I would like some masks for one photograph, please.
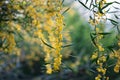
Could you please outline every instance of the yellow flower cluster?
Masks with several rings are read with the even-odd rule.
[[[99,73],[95,78],[95,80],[102,80],[102,77]],[[109,80],[109,77],[104,77],[104,80]]]
[[[52,73],[52,69],[51,64],[47,64],[46,67],[47,71],[46,72],[47,74],[51,74]]]
[[[92,56],[91,57],[92,60],[96,59],[98,56],[98,52],[94,52]]]
[[[13,7],[9,4],[4,1],[6,0],[2,0],[1,2],[0,0],[0,8],[1,6],[0,15],[0,39],[1,43],[0,41],[1,45],[0,48],[2,52],[4,52],[11,53],[16,45],[13,32],[13,28],[10,27],[8,23],[10,22],[8,21],[11,21],[14,17],[13,18],[13,13],[10,11],[13,10]]]
[[[98,5],[99,3],[100,8],[102,8],[106,2],[106,0],[98,0],[100,1],[97,0]]]
[[[28,41],[31,39],[31,43],[36,42],[38,41],[38,40],[32,39],[29,37],[28,33],[30,32],[32,36],[39,38],[39,41],[40,46],[41,46],[44,51],[46,55],[45,54],[45,59],[44,59],[46,63],[46,73],[51,74],[53,71],[54,68],[54,71],[59,70],[61,63],[62,57],[61,53],[62,39],[63,18],[61,11],[62,9],[62,4],[61,0],[11,0],[7,2],[11,4],[7,4],[8,9],[7,13],[9,13],[6,17],[6,19],[10,19],[8,21],[4,22],[0,22],[1,23],[0,25],[5,25],[9,26],[6,28],[3,27],[5,31],[0,30],[0,40],[6,40],[4,45],[3,43],[1,48],[0,46],[0,50],[3,50],[10,53],[11,52],[12,52],[14,48],[15,48],[15,51],[19,50],[17,49],[15,47],[16,46],[15,39],[14,31],[18,33],[21,33],[26,35],[21,37],[25,38],[23,39],[27,41]],[[53,48],[50,47],[46,45],[43,45],[46,44],[47,43],[53,47]],[[0,5],[4,4],[4,1],[2,1],[1,0]],[[34,56],[32,53],[29,57],[30,59],[31,55]],[[16,52],[19,54],[17,55],[20,55],[20,52]],[[13,13],[14,14],[10,13],[9,12],[13,12]],[[25,20],[24,22],[22,21]],[[16,11],[14,12],[12,11]],[[14,20],[15,18],[15,22]],[[18,22],[17,20],[18,18]],[[42,44],[43,42],[44,44]],[[10,32],[7,32],[8,31]]]
[[[14,38],[14,34],[13,33],[9,33],[9,34],[6,32],[0,32],[0,39],[1,39],[3,40],[1,41],[6,40],[6,43],[3,42],[1,47],[0,47],[2,50],[3,51],[9,53],[11,53],[15,47],[16,45],[15,39]]]
[[[106,80],[110,79],[107,77],[105,77],[106,71],[107,69],[103,67],[103,65],[106,61],[106,57],[104,56],[102,56],[98,58],[97,63],[98,67],[97,68],[98,73],[99,72],[98,76],[95,77],[95,80],[101,80],[102,78],[102,77]],[[101,74],[102,74],[102,75],[101,76]]]
[[[59,66],[61,65],[61,60],[62,56],[60,52],[61,52],[62,40],[62,34],[61,34],[63,26],[63,17],[60,13],[59,11],[56,15],[57,16],[56,21],[56,28],[57,26],[55,33],[56,37],[55,42],[56,42],[54,47],[55,47],[56,50],[55,51],[56,55],[55,53],[54,66],[54,70],[59,70]]]
[[[59,56],[54,59],[53,67],[55,71],[59,70],[61,63],[62,55],[57,55]]]
[[[100,66],[97,68],[98,72],[102,72],[104,75],[106,73],[106,69],[105,68],[101,68],[103,67],[103,63],[107,62],[106,61],[106,57],[104,56],[100,57],[99,58],[97,61],[97,64]]]
[[[50,47],[45,45],[46,46],[43,46],[44,51],[46,55],[45,54],[45,59],[44,59],[46,63],[46,73],[50,74],[51,73],[54,71],[59,70],[59,68],[61,64],[62,55],[61,54],[62,39],[62,35],[61,31],[62,33],[63,21],[63,17],[61,13],[62,8],[62,4],[60,0],[43,0],[39,1],[37,0],[33,0],[29,2],[33,4],[34,5],[28,5],[25,10],[25,13],[28,13],[28,17],[29,15],[32,19],[31,27],[34,27],[36,29],[34,33],[34,35],[43,40],[42,41],[46,42],[51,46],[53,47],[51,49]],[[47,34],[44,34],[45,33]],[[52,70],[53,69],[55,70]]]
[[[98,45],[99,52],[100,51],[104,51],[104,48],[100,45]]]
[[[97,11],[95,12],[94,13],[94,19],[91,19],[89,20],[90,24],[94,26],[99,24],[101,21],[105,21],[106,20],[105,15],[105,11],[102,11],[102,9],[106,3],[106,0],[96,0],[97,4],[97,6],[99,6]]]
[[[98,73],[98,76],[95,77],[95,80],[101,80],[103,78],[106,80],[109,78],[107,77],[105,77],[106,71],[107,70],[104,66],[104,64],[106,61],[106,56],[103,54],[105,50],[103,46],[102,45],[101,41],[103,37],[102,33],[101,35],[100,33],[104,32],[101,30],[102,25],[101,27],[101,22],[105,22],[106,18],[105,16],[105,12],[103,10],[102,12],[102,7],[105,5],[106,1],[107,0],[97,0],[95,1],[98,3],[94,4],[98,6],[95,8],[98,8],[97,11],[95,10],[97,12],[93,12],[94,16],[93,19],[91,19],[89,20],[90,24],[94,26],[95,29],[94,30],[96,35],[95,42],[97,48],[96,52],[94,52],[91,58],[92,60],[97,59],[96,65],[97,64],[98,65],[97,69],[96,69]]]
[[[120,67],[120,62],[118,61],[115,66],[114,69],[115,72],[118,73],[119,73]]]
[[[115,57],[117,60],[116,65],[114,67],[114,72],[119,73],[120,69],[120,49],[116,50],[112,50],[114,51],[109,55],[110,57],[110,58],[114,59]],[[118,46],[120,46],[119,44],[119,40],[118,42]]]
[[[6,38],[7,40],[8,48],[7,49],[10,54],[14,48],[15,48],[16,44],[14,37],[14,35],[15,34],[12,33],[8,34]]]
[[[101,80],[102,77],[99,73],[96,78],[95,76],[95,80]]]
[[[117,73],[119,73],[120,69],[120,49],[114,52],[114,57],[117,58],[117,62],[114,68],[114,71]]]

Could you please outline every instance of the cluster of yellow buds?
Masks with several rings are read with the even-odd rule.
[[[9,53],[11,53],[14,48],[15,48],[16,44],[14,37],[14,35],[15,34],[12,33],[8,34],[6,38],[8,43],[8,48],[7,48]]]
[[[117,62],[114,68],[114,71],[117,73],[119,73],[120,69],[120,49],[116,51],[115,50],[114,57],[117,58]]]
[[[46,72],[47,74],[51,74],[52,72],[52,68],[51,64],[46,64],[46,70],[47,68]]]
[[[1,50],[3,50],[3,47],[5,47],[4,51],[7,52],[13,52],[11,51],[15,48],[16,44],[14,35],[14,31],[24,34],[28,34],[30,30],[30,33],[33,33],[32,36],[36,36],[40,40],[42,40],[38,42],[40,42],[43,49],[46,54],[44,59],[46,63],[46,73],[51,74],[52,72],[57,70],[57,72],[60,68],[62,57],[61,53],[62,39],[62,33],[63,23],[62,8],[62,1],[60,0],[10,0],[10,1],[8,0],[8,4],[9,2],[10,4],[11,5],[7,4],[8,10],[8,12],[10,12],[14,11],[17,12],[14,16],[10,13],[10,15],[4,17],[8,17],[9,20],[4,23],[0,22],[1,24],[0,25],[4,25],[8,24],[8,26],[7,30],[11,31],[10,33],[6,33],[7,31],[6,32],[2,31],[0,31],[0,40],[1,40],[5,39],[6,41],[4,45],[2,44],[2,48],[1,46],[0,49]],[[50,47],[45,45],[43,47],[42,43],[43,43],[47,44],[44,42],[48,42],[52,47],[51,49]],[[0,1],[0,6],[2,5],[4,1]],[[17,21],[13,21],[14,18],[16,19],[19,18],[19,20]],[[21,19],[25,19],[25,22],[21,22]],[[27,40],[27,39],[24,35],[24,39]],[[22,15],[21,16],[21,17],[18,16]]]
[[[98,9],[95,13],[94,11],[94,19],[91,19],[89,20],[90,24],[94,26],[99,24],[101,21],[105,21],[106,19],[105,15],[105,11],[102,11],[102,9],[106,3],[106,0],[97,0],[96,3],[97,1],[96,5],[97,3]]]
[[[95,77],[95,80],[101,80],[101,79],[103,76],[105,80],[108,80],[108,77],[105,77],[106,71],[107,69],[103,67],[103,65],[106,61],[106,57],[104,56],[102,56],[98,58],[97,63],[98,67],[97,68],[98,73],[99,72],[98,76]]]
[[[92,56],[91,57],[92,60],[97,59],[98,55],[98,52],[94,52]]]
[[[118,42],[118,46],[120,46],[120,39]]]
[[[3,51],[9,53],[11,53],[15,47],[16,45],[15,39],[14,38],[14,34],[13,33],[9,33],[9,34],[6,32],[0,32],[0,36],[2,41],[5,40],[6,40],[6,43],[3,42],[1,47],[0,47],[2,50]]]
[[[95,80],[101,80],[102,77],[99,73],[96,78],[95,76]]]
[[[96,65],[97,64],[98,65],[97,69],[96,69],[98,73],[98,76],[95,77],[95,80],[100,80],[104,77],[105,80],[109,79],[107,78],[109,77],[105,77],[106,71],[107,70],[104,66],[105,61],[106,63],[106,58],[105,54],[103,54],[105,50],[101,42],[101,41],[104,36],[105,35],[99,34],[103,32],[101,29],[101,27],[104,27],[102,26],[101,26],[101,22],[105,22],[106,19],[105,14],[105,13],[102,9],[105,5],[106,4],[106,0],[96,0],[97,3],[94,5],[97,5],[96,9],[97,7],[97,12],[95,8],[95,12],[92,13],[94,14],[93,17],[94,15],[93,19],[90,19],[90,23],[93,27],[94,25],[94,30],[96,35],[95,42],[97,50],[94,52],[91,58],[92,60],[97,59]]]
[[[114,51],[109,55],[111,59],[115,59],[116,57],[117,61],[114,67],[114,72],[119,73],[120,69],[120,49],[116,50],[112,50]],[[118,39],[118,45],[120,48],[120,44],[119,46],[120,42]]]
[[[45,40],[45,42],[49,42],[52,47],[53,48],[47,47],[49,46],[44,47],[44,50],[46,54],[45,59],[44,59],[46,63],[46,73],[50,74],[55,71],[58,71],[60,68],[62,58],[61,51],[62,47],[61,49],[62,45],[62,35],[63,21],[63,17],[61,12],[62,8],[62,2],[59,0],[55,0],[53,5],[53,0],[46,0],[47,5],[45,4],[46,7],[45,8],[46,11],[43,13],[45,13],[44,16],[45,23],[42,24],[44,28],[44,29],[47,33],[48,34],[47,39],[47,41],[44,37],[44,34],[43,37],[39,36],[44,39],[42,40]]]

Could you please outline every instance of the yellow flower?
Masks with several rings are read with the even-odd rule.
[[[104,48],[100,45],[98,45],[99,52],[100,51],[104,51]]]
[[[98,57],[98,53],[96,52],[95,54],[94,52],[91,58],[92,59],[96,59]]]
[[[107,74],[106,73],[106,68],[103,68],[102,71],[103,75]]]
[[[14,35],[15,34],[11,33],[7,35],[7,43],[9,44],[8,48],[8,52],[11,53],[15,47],[16,45],[15,38],[14,40]]]
[[[99,28],[96,28],[96,32],[99,32],[100,31]]]
[[[47,64],[46,67],[47,70],[46,71],[47,74],[51,74],[52,73],[52,69],[51,64]]]
[[[115,65],[114,70],[114,72],[119,73],[120,67],[119,65]]]
[[[102,62],[106,62],[106,58],[107,57],[103,56],[101,57],[100,58],[100,59]]]
[[[120,40],[118,43],[118,46],[120,46]]]
[[[19,31],[21,30],[21,26],[18,24],[16,24],[16,28],[18,32]]]
[[[91,19],[89,19],[89,23],[94,26],[95,26],[95,22]]]
[[[47,53],[44,60],[46,61],[44,62],[49,62],[51,58],[49,53]]]
[[[60,64],[61,66],[61,61],[62,55],[60,55],[60,56],[54,59],[54,62],[53,67],[55,71],[59,70]]]
[[[113,59],[115,57],[114,53],[112,53],[108,56]]]
[[[106,80],[109,80],[109,77],[106,77]]]
[[[101,80],[101,75],[99,73],[97,77],[95,77],[95,80]]]

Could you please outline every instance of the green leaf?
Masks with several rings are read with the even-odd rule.
[[[114,47],[112,46],[108,46],[107,48],[114,53],[116,52],[112,49]]]
[[[62,14],[62,15],[67,12],[70,8],[70,7],[66,9]]]
[[[92,34],[91,32],[90,35],[92,42],[95,46],[97,46],[95,40],[95,38]]]
[[[88,71],[95,73],[96,73],[96,71],[92,69],[91,69]]]
[[[86,5],[79,0],[78,0],[80,4],[82,4],[86,9],[90,10]]]
[[[103,8],[102,6],[102,10],[109,6],[110,5],[114,3],[112,2],[108,3],[106,3],[106,4]]]
[[[116,65],[116,63],[114,64],[112,64],[106,67],[108,68],[112,67]]]
[[[18,32],[16,32],[21,39],[24,39],[22,35],[23,34],[21,34]]]
[[[120,8],[113,6],[113,8],[120,10]]]
[[[105,35],[112,34],[108,32],[103,32],[105,33],[99,33],[97,34]]]
[[[62,5],[64,2],[64,0],[62,0]]]
[[[55,48],[48,44],[41,38],[41,41],[46,45],[51,48],[55,49]]]
[[[0,48],[1,48],[3,43],[1,37],[0,40]]]
[[[74,44],[70,44],[62,46],[62,48],[72,46]]]
[[[93,20],[92,16],[89,16],[90,19]]]
[[[117,25],[117,29],[120,34],[120,32],[119,25],[118,27]]]
[[[119,4],[120,4],[119,2],[115,1],[113,2]]]
[[[106,13],[110,11],[110,7],[107,11],[106,9]]]
[[[88,0],[86,0],[85,4],[87,4]]]
[[[110,5],[114,3],[120,4],[119,2],[115,1],[114,2],[106,3],[106,4],[103,8],[102,6],[102,10],[109,6]]]
[[[110,13],[118,13],[120,11],[110,11],[112,12],[107,12]]]
[[[101,5],[100,1],[99,4],[98,8],[99,12],[103,14],[103,13],[102,9],[100,5]]]
[[[113,25],[117,25],[118,23],[118,22],[112,19],[107,19],[110,20]]]
[[[103,33],[99,33],[97,34],[105,35],[112,34],[108,32],[101,32]],[[96,35],[96,33],[91,33],[94,35]]]
[[[119,19],[119,17],[115,14],[113,15],[116,17],[114,18]]]
[[[94,0],[91,0],[90,7],[88,8],[91,8],[93,1]]]

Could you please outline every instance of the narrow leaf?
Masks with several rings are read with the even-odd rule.
[[[120,10],[120,8],[113,6],[114,8]]]
[[[99,1],[99,7],[98,8],[99,12],[103,14],[102,8],[101,7],[101,3]]]
[[[119,19],[119,17],[115,14],[113,15],[116,17],[114,18]]]
[[[104,33],[99,33],[97,34],[105,35],[112,34],[108,32],[102,32]],[[91,33],[94,35],[96,35],[96,33]]]
[[[110,5],[114,3],[112,2],[108,3],[106,3],[106,4],[103,8],[102,6],[102,10],[109,6]]]
[[[62,46],[62,48],[72,46],[74,44],[70,44]]]
[[[112,19],[107,19],[110,20],[113,25],[117,25],[118,23],[118,22]]]
[[[64,0],[62,0],[62,5],[64,2]]]
[[[120,4],[119,2],[115,1],[113,2],[119,4]]]
[[[70,7],[66,9],[62,14],[62,15],[67,12],[70,8]]]
[[[82,4],[86,9],[90,10],[86,5],[79,0],[78,0],[80,4]]]
[[[117,29],[120,34],[120,32],[119,25],[118,27],[117,25]]]
[[[41,39],[42,42],[49,47],[55,49],[55,48],[43,41],[45,40]]]
[[[94,0],[91,0],[90,7],[88,8],[91,8],[93,1]]]
[[[95,46],[97,46],[95,40],[95,36],[94,38],[91,32],[90,35],[92,42]]]
[[[88,0],[86,0],[85,4],[87,4]]]
[[[106,13],[108,13],[110,11],[110,7],[107,11],[106,9]]]
[[[97,34],[105,35],[112,34],[108,32],[103,32],[105,33],[99,33]]]

